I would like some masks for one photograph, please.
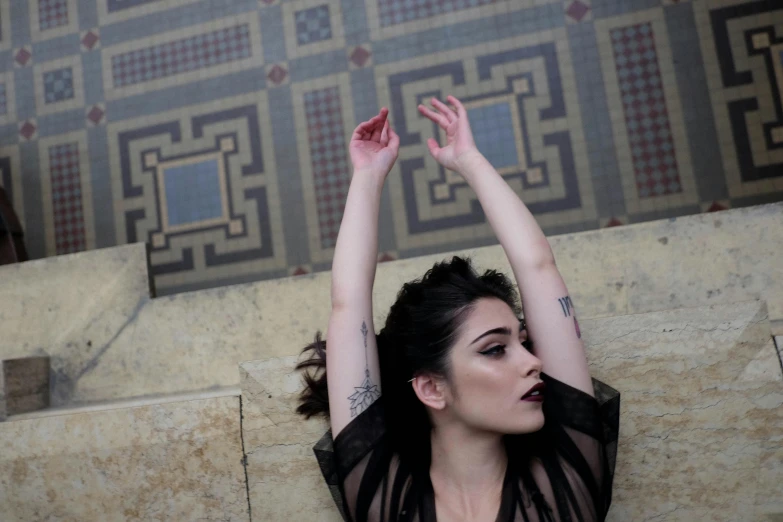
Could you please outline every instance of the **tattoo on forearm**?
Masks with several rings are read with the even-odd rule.
[[[571,296],[567,296],[558,299],[565,317],[573,316],[577,336],[581,339],[581,332],[577,318],[575,313],[575,309],[570,297]]]
[[[364,380],[360,386],[355,388],[356,391],[347,398],[351,401],[351,417],[355,417],[364,411],[374,402],[380,397],[380,392],[377,385],[372,382],[369,369],[368,358],[367,336],[369,332],[365,321],[362,323],[361,332],[363,336],[365,352],[365,359],[366,363]]]

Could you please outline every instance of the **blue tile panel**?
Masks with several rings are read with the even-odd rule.
[[[501,168],[519,165],[519,161],[510,104],[505,102],[468,109],[468,114],[477,147],[496,168]]]
[[[74,98],[73,73],[71,67],[60,69],[46,72],[43,77],[44,85],[44,92],[45,102],[48,104]]]
[[[39,22],[39,26],[41,31],[57,27],[68,24],[68,19],[67,0],[38,0]]]
[[[302,45],[330,39],[332,38],[332,34],[329,9],[328,4],[295,12],[296,33],[298,44]]]
[[[168,220],[170,226],[184,225],[221,217],[223,213],[218,163],[217,159],[211,159],[206,161],[173,167],[165,168],[163,173],[166,196],[165,202],[168,212]]]
[[[494,3],[497,0],[369,0],[378,2],[378,8],[381,26],[386,27],[414,20],[441,15],[473,7]]]

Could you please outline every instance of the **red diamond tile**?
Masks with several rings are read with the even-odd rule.
[[[292,276],[298,276],[308,274],[308,271],[304,268],[300,266],[301,267],[297,267],[292,274]]]
[[[274,65],[267,75],[270,81],[275,84],[279,84],[283,82],[286,78],[288,74],[287,70],[283,67],[279,65]]]
[[[566,14],[577,21],[580,21],[586,16],[590,9],[590,6],[579,0],[575,0],[571,4],[566,11]]]
[[[363,67],[369,59],[371,55],[369,51],[359,46],[351,53],[350,58],[351,62],[359,67]]]
[[[604,227],[609,227],[622,226],[623,224],[620,220],[614,217],[612,217],[607,223]]]
[[[708,208],[707,212],[714,212],[727,210],[727,207],[726,207],[722,205],[717,202],[713,202],[711,206]]]
[[[17,52],[15,56],[15,60],[19,65],[24,66],[27,64],[32,56],[31,52],[24,48],[20,48]]]
[[[91,50],[96,45],[99,40],[99,36],[92,31],[88,31],[81,40],[82,45],[86,48]]]
[[[19,128],[19,132],[21,136],[23,136],[26,140],[30,140],[36,132],[37,128],[33,122],[28,120]]]
[[[98,105],[92,107],[92,109],[88,112],[86,116],[89,121],[96,125],[101,122],[105,113]]]

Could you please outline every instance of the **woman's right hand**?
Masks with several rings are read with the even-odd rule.
[[[444,167],[464,175],[462,163],[466,158],[479,153],[475,144],[465,108],[457,98],[448,95],[447,100],[456,108],[456,112],[436,98],[430,99],[436,111],[421,104],[417,107],[420,113],[437,124],[445,131],[447,144],[441,148],[435,139],[429,137],[427,144],[431,155]]]

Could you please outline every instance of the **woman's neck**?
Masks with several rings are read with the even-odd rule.
[[[494,492],[500,493],[508,463],[504,444],[500,434],[467,430],[463,424],[450,423],[433,429],[431,436],[432,455],[430,469],[430,475],[436,495],[444,495],[461,504],[467,509],[474,503],[474,499],[487,499],[487,495],[494,496]]]

